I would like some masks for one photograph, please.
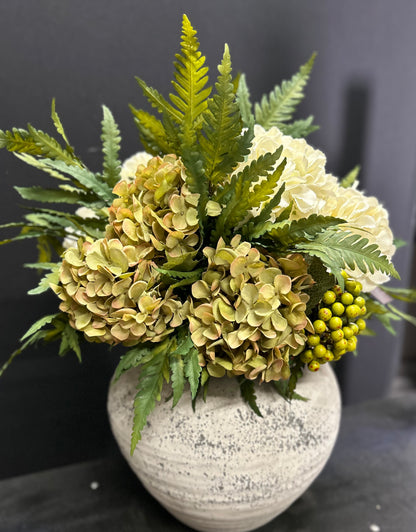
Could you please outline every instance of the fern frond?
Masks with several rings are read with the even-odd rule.
[[[216,83],[216,94],[209,100],[207,112],[204,114],[203,125],[203,134],[200,139],[200,143],[205,161],[205,165],[206,173],[211,183],[215,186],[223,180],[224,176],[221,166],[224,160],[229,154],[234,144],[241,134],[242,128],[242,122],[238,104],[237,104],[232,81],[231,70],[231,60],[229,50],[226,44],[221,64],[218,66],[219,74],[218,80]]]
[[[204,66],[205,62],[205,58],[199,50],[199,43],[195,31],[186,15],[183,15],[182,28],[181,53],[175,55],[176,59],[174,64],[175,68],[174,80],[172,84],[177,94],[169,94],[171,102],[177,107],[183,119],[186,115],[193,127],[198,117],[204,112],[207,107],[207,100],[211,91],[211,87],[206,87],[208,80],[208,67]]]
[[[55,178],[62,181],[71,181],[68,177],[48,166],[49,163],[54,162],[50,159],[39,159],[27,153],[18,153],[16,152],[13,154],[23,162],[46,173]]]
[[[141,432],[145,425],[148,416],[154,408],[156,403],[160,399],[166,368],[168,361],[168,354],[171,348],[172,341],[168,339],[156,345],[153,349],[153,356],[145,363],[141,365],[141,370],[137,387],[137,392],[134,402],[134,417],[131,441],[131,447],[130,451],[132,456],[141,436]]]
[[[142,90],[145,97],[148,99],[149,103],[161,113],[165,113],[179,125],[182,121],[182,114],[176,109],[155,89],[147,85],[145,81],[137,77],[135,78]]]
[[[315,52],[311,57],[290,80],[283,81],[281,85],[274,88],[269,94],[262,97],[261,102],[255,104],[255,113],[256,123],[262,126],[267,130],[274,126],[278,126],[280,123],[289,121],[304,96],[304,90],[310,75],[316,55]]]
[[[348,188],[352,186],[354,184],[358,177],[361,167],[360,165],[357,165],[342,179],[340,185],[344,188]]]
[[[57,131],[62,137],[66,144],[67,150],[68,148],[71,153],[73,153],[73,149],[70,145],[68,138],[65,132],[61,121],[59,116],[56,111],[55,100],[55,98],[52,99],[51,110],[51,117],[55,127]]]
[[[279,247],[288,247],[298,242],[305,240],[312,240],[318,234],[331,227],[345,223],[345,220],[335,217],[313,214],[308,217],[290,221],[285,221],[274,224],[273,228],[268,232],[267,237],[275,243]]]
[[[250,94],[248,86],[247,86],[245,74],[241,74],[239,80],[238,87],[236,93],[237,98],[237,102],[239,106],[241,116],[244,126],[248,128],[253,128],[255,123],[255,119],[252,110],[252,104],[250,100]]]
[[[72,328],[68,321],[66,322],[61,332],[61,341],[58,354],[59,356],[63,356],[70,351],[73,351],[76,355],[80,363],[82,361],[80,343],[80,334],[76,330]]]
[[[306,292],[309,296],[309,300],[307,304],[306,311],[307,316],[310,316],[311,312],[322,299],[323,296],[326,291],[332,289],[336,283],[333,275],[329,273],[321,261],[321,260],[313,256],[308,267],[308,272],[312,277],[315,282],[311,287],[306,290]]]
[[[49,158],[58,161],[62,161],[68,165],[74,165],[82,168],[82,165],[72,152],[72,149],[68,149],[68,147],[62,148],[58,141],[46,133],[33,127],[31,124],[28,124],[28,133],[41,150],[43,157]]]
[[[87,199],[87,194],[83,191],[69,191],[61,189],[47,189],[39,186],[33,187],[13,187],[23,199],[47,203],[57,203],[76,204],[87,203],[82,200]]]
[[[134,117],[135,124],[139,131],[139,136],[145,150],[153,155],[163,155],[177,152],[166,132],[164,126],[161,121],[146,111],[137,109],[130,105],[130,109]]]
[[[289,124],[280,123],[276,126],[281,130],[284,135],[290,136],[294,138],[304,138],[313,132],[319,129],[319,126],[313,124],[314,116],[310,116],[306,119],[303,119],[295,121]]]
[[[338,283],[342,288],[344,285],[344,279],[340,272],[347,267],[351,269],[357,269],[364,273],[379,271],[399,279],[399,275],[386,256],[382,255],[376,244],[369,244],[368,239],[347,231],[328,229],[327,230],[315,236],[314,240],[299,243],[294,246],[298,251],[314,256],[318,257],[329,271],[335,276]]]
[[[193,400],[198,392],[199,385],[199,381],[202,369],[199,364],[198,351],[195,346],[192,345],[184,358],[184,367],[185,375],[190,385],[191,396]]]
[[[255,396],[254,382],[243,377],[243,378],[239,379],[241,397],[259,417],[263,417],[259,409],[256,401],[257,399],[256,394]]]
[[[260,214],[251,219],[243,228],[243,233],[249,240],[258,238],[273,228],[273,224],[270,220],[273,210],[278,207],[285,189],[285,184],[283,184],[276,193],[262,209]],[[288,211],[286,216],[290,216],[290,211]]]
[[[120,146],[121,138],[119,129],[109,108],[103,105],[103,110],[102,131],[101,138],[103,145],[102,149],[103,153],[103,171],[102,175],[109,187],[113,188],[120,179],[121,163],[118,157]]]
[[[116,382],[121,376],[125,372],[133,368],[137,367],[149,357],[150,359],[153,353],[154,345],[147,343],[137,345],[128,351],[125,355],[121,356],[120,360],[116,368],[114,375],[113,382]]]
[[[14,128],[10,131],[8,130],[4,131],[0,130],[0,148],[6,148],[9,152],[22,153],[40,156],[44,153],[42,150],[32,137],[26,130],[18,128]]]

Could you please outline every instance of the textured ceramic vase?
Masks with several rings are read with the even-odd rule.
[[[307,402],[294,400],[289,403],[279,396],[270,386],[262,385],[256,387],[257,403],[264,417],[259,417],[243,402],[235,379],[211,379],[206,404],[202,399],[197,401],[195,414],[192,409],[189,394],[185,393],[176,407],[172,410],[171,401],[163,401],[171,392],[164,390],[165,395],[150,416],[134,455],[130,456],[130,442],[133,414],[132,406],[138,376],[136,369],[125,373],[118,382],[110,386],[108,408],[112,431],[124,456],[147,490],[176,518],[198,531],[239,532],[254,530],[266,523],[285,510],[304,492],[321,471],[329,457],[337,436],[340,420],[340,395],[338,385],[332,369],[327,365],[316,373],[306,372],[297,387],[297,392],[307,398]]]

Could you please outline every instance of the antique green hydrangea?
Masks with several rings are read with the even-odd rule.
[[[215,248],[205,247],[204,254],[208,260],[208,267],[202,278],[192,285],[192,297],[189,321],[193,341],[200,351],[200,364],[206,367],[211,376],[222,377],[227,371],[234,375],[243,375],[250,380],[260,376],[263,381],[286,379],[290,376],[289,358],[303,351],[306,339],[305,329],[314,330],[305,313],[308,295],[301,291],[314,282],[307,272],[307,267],[301,255],[297,254],[278,260],[264,256],[248,242],[241,242],[241,237],[237,234],[228,246],[221,238]]]
[[[119,240],[103,238],[93,242],[80,240],[77,248],[69,248],[64,255],[59,275],[60,284],[51,286],[61,300],[60,309],[68,314],[71,327],[83,332],[87,340],[130,346],[144,341],[159,342],[182,322],[187,305],[183,306],[169,289],[162,291],[158,282],[159,276],[151,260],[142,260],[135,246],[124,246]]]
[[[131,184],[121,180],[115,187],[113,191],[117,196],[109,210],[109,224],[106,231],[107,238],[119,238],[124,245],[134,245],[139,257],[143,258],[167,261],[174,265],[183,263],[188,257],[192,258],[199,243],[197,207],[199,194],[190,193],[185,184],[185,169],[180,159],[173,155],[167,155],[162,158],[154,157],[146,165],[138,165],[135,179]]]

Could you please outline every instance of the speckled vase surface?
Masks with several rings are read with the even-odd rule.
[[[189,394],[185,393],[176,407],[172,410],[171,401],[164,402],[171,392],[167,387],[164,391],[164,396],[150,416],[134,455],[130,456],[130,440],[133,416],[133,402],[138,373],[136,369],[125,373],[109,390],[108,409],[112,431],[124,456],[147,490],[175,517],[197,531],[206,532],[241,532],[254,530],[276,517],[294,502],[308,487],[321,471],[329,457],[336,439],[340,421],[341,403],[338,385],[332,370],[327,364],[316,373],[305,372],[297,387],[297,392],[309,401],[294,400],[289,403],[279,396],[269,385],[256,386],[257,404],[264,417],[257,416],[241,399],[238,384],[235,379],[211,379],[206,404],[200,398],[193,413]]]

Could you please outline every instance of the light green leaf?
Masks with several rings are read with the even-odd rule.
[[[45,326],[46,325],[51,323],[54,319],[60,315],[59,313],[55,314],[49,315],[43,317],[34,323],[19,340],[22,342],[30,337]]]
[[[51,117],[57,131],[62,137],[66,143],[67,147],[69,147],[71,152],[73,152],[72,147],[71,149],[70,144],[65,132],[61,121],[56,111],[55,104],[55,98],[52,99],[51,112]]]
[[[28,133],[41,150],[43,156],[57,161],[61,161],[69,165],[81,166],[81,164],[71,151],[71,149],[63,148],[55,139],[44,132],[35,128],[30,124],[28,124]]]
[[[360,165],[357,165],[342,179],[340,185],[344,188],[348,188],[352,186],[355,182],[358,176],[361,169]]]
[[[153,352],[155,346],[149,343],[144,343],[136,346],[131,349],[123,356],[122,355],[115,371],[113,382],[116,382],[121,376],[124,372],[136,367],[147,360],[152,358]]]
[[[157,90],[149,86],[140,78],[137,77],[135,78],[142,90],[145,96],[151,104],[154,107],[161,113],[166,113],[174,122],[178,123],[182,123],[182,113],[174,108]]]
[[[262,126],[267,130],[274,126],[279,126],[280,123],[290,121],[297,106],[304,97],[304,90],[310,75],[316,55],[315,52],[308,61],[308,62],[301,66],[299,72],[294,75],[290,80],[283,81],[281,85],[274,88],[268,96],[264,95],[259,103],[255,103],[255,111],[256,123]]]
[[[120,179],[121,163],[118,157],[121,139],[119,129],[109,108],[103,105],[103,114],[101,139],[103,144],[103,179],[105,180],[109,187],[113,188]]]
[[[172,407],[175,407],[181,397],[183,393],[185,381],[184,368],[184,361],[182,356],[179,353],[175,352],[169,355],[169,361],[171,373],[171,377],[173,393],[173,400]]]
[[[33,187],[14,187],[15,189],[23,199],[47,203],[60,203],[73,204],[77,205],[82,203],[83,198],[87,197],[85,193],[81,191],[75,192],[58,189],[47,189],[39,186]]]
[[[163,156],[164,155],[177,152],[177,147],[175,140],[177,134],[176,129],[173,136],[168,136],[164,126],[162,122],[152,115],[143,110],[137,109],[130,105],[131,112],[133,113],[135,123],[139,131],[140,139],[146,152],[156,156],[157,155]]]
[[[76,330],[72,328],[68,322],[66,322],[61,334],[61,342],[59,350],[59,356],[64,356],[67,352],[72,350],[76,355],[80,363],[82,361],[81,352],[79,341],[79,334]]]
[[[304,138],[313,132],[319,129],[319,126],[313,124],[314,116],[310,116],[306,119],[297,120],[289,124],[282,123],[278,125],[278,127],[284,135],[290,136],[294,138]]]
[[[184,365],[185,375],[189,381],[192,399],[195,398],[198,391],[199,384],[199,380],[202,369],[199,364],[198,355],[198,350],[194,346],[189,349],[188,353],[184,356]]]
[[[253,128],[255,123],[255,119],[252,110],[252,105],[250,99],[250,93],[247,85],[246,80],[245,74],[241,74],[239,81],[236,96],[237,94],[237,102],[239,106],[241,116],[244,126],[249,128]]]
[[[35,288],[28,291],[28,295],[35,295],[40,294],[46,292],[50,288],[50,284],[59,284],[59,266],[55,269],[50,273],[49,273],[40,280],[39,285]]]

